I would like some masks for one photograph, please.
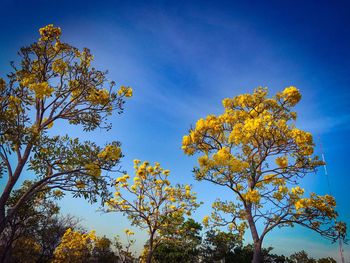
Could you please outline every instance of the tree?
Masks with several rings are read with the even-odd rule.
[[[335,259],[331,257],[326,257],[328,258],[321,258],[317,260],[317,263],[336,263],[336,260]]]
[[[128,229],[126,229],[124,230],[126,237],[126,243],[127,244],[123,245],[118,234],[114,240],[114,245],[116,252],[118,260],[118,262],[123,263],[130,263],[134,262],[135,257],[133,255],[131,251],[131,247],[135,242],[135,240],[131,238],[134,236],[134,232]]]
[[[228,262],[233,262],[248,263],[252,262],[253,257],[254,253],[254,245],[250,244],[247,245],[243,247],[236,247],[234,250],[234,254],[231,261],[225,261]],[[283,255],[279,255],[273,254],[270,252],[274,249],[271,247],[267,247],[269,248],[262,248],[262,254],[263,262],[270,263],[289,263],[288,258]]]
[[[169,263],[173,262],[179,263],[184,262],[182,263],[198,262],[199,248],[201,241],[200,231],[202,230],[202,225],[190,218],[185,221],[185,219],[181,218],[182,223],[180,224],[177,223],[168,227],[167,229],[160,230],[161,241],[154,251],[153,256],[155,262],[162,263]]]
[[[66,216],[58,215],[53,216],[53,217],[42,220],[37,228],[36,233],[35,239],[40,246],[40,255],[37,262],[47,262],[52,260],[54,256],[54,252],[56,248],[59,244],[64,234],[69,228],[75,231],[83,231],[84,229],[80,224],[80,219],[75,217],[71,215],[64,215]]]
[[[19,262],[31,258],[37,262],[49,262],[53,257],[53,253],[63,235],[68,228],[81,229],[79,224],[80,220],[70,215],[62,216],[59,215],[60,208],[52,199],[58,191],[38,192],[33,198],[29,200],[20,207],[14,217],[8,223],[0,238],[0,262]],[[20,189],[13,191],[9,200],[9,205],[15,204],[18,200],[31,184],[29,181],[25,181]],[[28,246],[25,250],[23,246]]]
[[[85,262],[89,261],[93,250],[97,241],[97,238],[94,231],[87,233],[82,233],[78,231],[74,231],[69,228],[65,233],[62,238],[60,243],[57,247],[54,252],[54,258],[53,262],[56,263],[64,262],[79,263]]]
[[[95,243],[95,245],[92,251],[92,256],[93,262],[108,263],[112,263],[116,262],[117,258],[111,248],[112,243],[111,240],[104,236],[102,237],[97,239]]]
[[[19,255],[17,248],[23,249],[23,245],[26,243],[34,243],[37,245],[32,247],[40,247],[36,239],[40,224],[53,217],[58,214],[59,209],[57,205],[46,198],[47,194],[43,192],[38,194],[33,198],[20,207],[15,216],[8,222],[7,226],[1,235],[1,243],[0,256],[1,254],[0,262],[9,261],[10,257],[13,261],[17,261],[15,254]],[[27,189],[30,185],[30,183],[25,181],[22,187],[12,193],[8,201],[9,205],[15,204],[21,196]],[[34,259],[34,255],[42,249],[38,249],[36,253],[32,253]],[[23,242],[26,240],[31,242]]]
[[[290,261],[294,263],[316,263],[316,260],[312,258],[309,258],[308,254],[303,250],[299,252],[297,252],[295,253],[290,256]]]
[[[245,94],[223,100],[224,113],[220,115],[210,115],[203,119],[198,120],[196,124],[183,139],[182,148],[187,155],[198,153],[203,154],[198,158],[199,166],[194,168],[195,177],[199,180],[205,180],[227,188],[232,191],[236,200],[223,201],[219,199],[214,203],[214,210],[211,216],[206,216],[205,221],[216,226],[228,226],[241,232],[249,227],[254,244],[253,263],[262,262],[261,248],[264,238],[274,227],[292,226],[296,224],[312,229],[327,238],[334,240],[338,236],[332,222],[338,216],[334,209],[336,204],[334,198],[328,194],[323,196],[311,193],[309,197],[304,197],[304,190],[297,185],[306,174],[314,172],[315,168],[323,164],[317,157],[313,157],[314,144],[311,134],[295,127],[296,113],[291,110],[299,101],[301,97],[299,90],[294,87],[288,87],[282,92],[277,93],[274,97],[268,98],[267,88],[257,88],[253,94]],[[256,226],[260,222],[265,226],[259,233]]]
[[[206,234],[201,250],[201,254],[203,258],[203,262],[213,262],[221,260],[224,260],[224,262],[242,262],[240,261],[234,261],[235,255],[235,249],[242,246],[242,240],[240,236],[236,234],[229,232],[228,233],[217,230],[209,230]]]
[[[29,236],[20,236],[19,238],[14,241],[14,248],[8,261],[3,261],[1,262],[18,263],[37,263],[40,256],[40,246],[35,240],[35,239]]]
[[[132,224],[137,226],[143,229],[147,229],[149,235],[146,262],[150,263],[152,259],[154,250],[161,240],[159,234],[160,231],[178,222],[181,222],[180,218],[185,214],[190,215],[192,211],[198,207],[195,194],[191,190],[191,186],[188,185],[184,186],[181,185],[171,186],[168,177],[171,171],[161,168],[159,162],[152,166],[147,162],[142,163],[138,160],[134,161],[135,174],[132,185],[129,184],[130,176],[126,174],[116,179],[115,188],[116,188],[115,197],[106,202],[110,211],[120,211],[127,215]]]
[[[103,149],[90,141],[81,142],[76,138],[72,138],[67,135],[63,136],[53,136],[48,130],[54,125],[81,125],[84,131],[91,131],[97,128],[108,129],[112,126],[107,123],[107,117],[115,111],[123,113],[124,98],[132,95],[132,89],[123,86],[118,90],[114,89],[115,83],[107,81],[106,72],[98,70],[91,66],[93,57],[89,49],[85,48],[81,51],[71,45],[61,42],[61,29],[52,25],[47,25],[39,30],[40,34],[39,40],[27,47],[21,48],[19,53],[21,60],[19,67],[12,63],[13,71],[8,75],[8,82],[0,78],[0,175],[8,178],[0,199],[0,234],[4,230],[7,224],[25,202],[33,197],[36,193],[52,189],[72,192],[74,197],[83,197],[92,202],[96,202],[98,195],[108,199],[107,177],[101,174],[101,170],[109,171],[118,164],[119,160],[122,155],[119,142],[112,142]],[[9,207],[8,201],[19,179],[23,177],[24,173],[31,175],[31,186],[22,195],[17,202]]]

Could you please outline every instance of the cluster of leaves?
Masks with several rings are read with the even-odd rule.
[[[181,218],[182,223],[180,224],[172,225],[165,230],[161,232],[161,242],[159,242],[154,251],[153,257],[155,262],[163,263],[170,262],[197,262],[199,254],[199,247],[201,243],[201,237],[200,232],[202,229],[201,225],[190,218],[185,221],[184,218]]]

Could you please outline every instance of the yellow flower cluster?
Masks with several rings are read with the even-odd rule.
[[[130,177],[128,174],[126,174],[122,176],[117,178],[116,181],[116,183],[121,183],[119,182],[123,183],[126,183],[127,181]]]
[[[232,214],[236,213],[236,205],[232,202],[224,202],[218,199],[212,204],[212,208],[216,211],[220,211],[226,214]]]
[[[195,129],[190,131],[190,134],[183,137],[182,146],[182,148],[186,154],[191,155],[193,155],[196,150],[195,144],[199,144],[198,148],[206,152],[210,149],[209,148],[207,144],[202,144],[201,142],[203,138],[203,134],[207,133],[213,136],[217,136],[219,134],[223,132],[223,125],[220,119],[218,118],[214,115],[208,115],[206,119],[200,119],[197,121]]]
[[[99,105],[97,104],[103,105],[107,104],[110,100],[110,96],[109,92],[105,89],[97,90],[99,89],[92,89],[86,99],[92,103],[94,105]],[[74,96],[73,93],[72,95]]]
[[[12,111],[21,110],[20,104],[21,106],[21,102],[20,98],[19,98],[15,96],[11,95],[12,96],[9,96],[8,100],[9,104],[8,105],[10,110]]]
[[[208,227],[209,223],[209,221],[210,217],[206,215],[206,217],[205,215],[202,221],[203,225],[206,227]]]
[[[134,232],[128,229],[125,229],[124,231],[127,236],[130,236],[136,234]]]
[[[272,99],[266,98],[267,94],[267,89],[259,88],[255,90],[253,94],[245,94],[237,96],[231,99],[227,98],[222,101],[226,111],[221,115],[217,116],[213,115],[209,115],[204,119],[199,119],[196,124],[194,129],[190,130],[189,134],[183,137],[182,148],[186,154],[191,155],[197,151],[206,152],[213,148],[219,148],[223,144],[232,143],[246,148],[245,155],[250,153],[248,145],[256,147],[263,142],[274,141],[276,145],[285,145],[289,143],[289,137],[293,137],[295,133],[291,133],[293,126],[289,125],[288,121],[295,119],[295,113],[287,111],[278,99],[282,95],[290,101],[296,103],[299,93],[296,88],[289,87],[282,93]],[[308,144],[309,139],[306,135],[301,138],[299,144],[303,141],[304,144]]]
[[[294,205],[297,212],[301,212],[299,211],[304,208],[315,209],[317,210],[324,215],[330,218],[334,218],[338,215],[337,214],[334,209],[336,205],[336,203],[334,197],[329,195],[319,196],[321,195],[316,195],[315,193],[311,193],[311,194],[310,198],[302,198],[296,201]]]
[[[275,160],[276,164],[281,168],[285,168],[288,167],[288,157],[286,156],[282,156],[284,157],[277,157]]]
[[[54,90],[54,88],[50,87],[50,85],[46,82],[42,82],[40,83],[33,83],[28,85],[29,89],[35,92],[35,97],[39,99],[43,99],[46,97],[50,97]]]
[[[88,68],[91,64],[91,62],[94,58],[89,49],[85,48],[84,48],[82,52],[77,51],[76,54],[76,56],[80,58],[81,65]]]
[[[260,87],[254,91],[254,94],[245,94],[239,95],[231,99],[229,98],[225,98],[222,102],[223,105],[225,109],[229,110],[235,108],[249,108],[260,103],[260,102],[267,94],[267,89],[265,88]]]
[[[283,199],[287,194],[289,190],[288,187],[287,187],[283,185],[279,185],[279,186],[277,191],[273,193],[273,198],[274,198],[279,201]]]
[[[69,88],[71,92],[71,100],[75,99],[81,96],[81,95],[87,93],[80,87],[79,82],[80,81],[73,79],[75,80],[71,80],[68,82]]]
[[[101,169],[99,165],[95,163],[89,163],[84,166],[86,170],[87,174],[89,174],[91,176],[95,177],[99,177],[101,174]]]
[[[274,178],[274,180],[272,182],[273,185],[278,186],[284,186],[286,184],[286,180],[283,178]]]
[[[121,156],[121,151],[120,147],[113,145],[108,145],[98,154],[98,158],[114,161],[118,160]]]
[[[50,24],[44,27],[39,29],[40,36],[41,36],[39,40],[44,41],[48,41],[59,40],[59,39],[61,35],[61,29],[58,27],[54,27],[54,25],[52,24]]]
[[[52,64],[52,70],[57,73],[62,74],[64,74],[67,68],[67,63],[65,62],[61,59],[59,59],[55,60]]]
[[[292,86],[291,86],[284,89],[281,95],[285,102],[292,106],[296,105],[300,100],[301,99],[301,95],[299,91],[296,87]]]
[[[200,167],[202,171],[207,171],[211,169],[216,170],[218,169],[216,168],[222,167],[226,172],[231,173],[235,173],[244,171],[249,166],[247,162],[244,162],[235,158],[230,152],[230,150],[228,147],[224,147],[215,152],[211,157],[211,158],[207,155],[202,156],[198,158],[198,160]],[[213,175],[218,175],[221,173],[216,171]],[[201,175],[202,174],[198,174],[197,177]]]
[[[76,187],[79,189],[85,189],[86,185],[83,181],[79,180],[76,182]]]
[[[298,186],[294,187],[291,189],[291,194],[294,196],[299,197],[303,195],[305,190],[302,188]]]
[[[91,252],[97,239],[94,231],[84,234],[77,231],[73,231],[71,228],[67,229],[62,238],[60,243],[57,247],[54,252],[54,258],[53,263],[73,262],[83,262],[87,251]]]
[[[61,197],[65,194],[60,190],[55,190],[52,192],[55,197]]]
[[[304,155],[312,155],[313,153],[313,145],[314,147],[313,138],[311,134],[311,133],[300,130],[295,128],[290,133],[292,138],[293,138],[300,149],[301,153]]]
[[[247,192],[248,193],[242,194],[242,195],[245,200],[252,203],[257,204],[260,202],[261,197],[258,190],[254,189],[254,190],[249,189]]]
[[[117,93],[119,96],[123,96],[124,95],[126,97],[132,97],[133,93],[133,91],[131,87],[129,87],[121,86]]]

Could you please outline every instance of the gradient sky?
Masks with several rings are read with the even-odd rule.
[[[350,1],[236,1],[207,3],[203,1],[178,1],[174,2],[156,1],[139,2],[133,1],[22,1],[2,0],[0,22],[0,75],[4,77],[10,70],[9,61],[17,60],[16,53],[21,46],[37,41],[39,28],[50,23],[62,27],[63,40],[80,48],[89,47],[95,57],[94,67],[109,70],[109,78],[120,84],[133,86],[134,96],[126,105],[126,113],[112,118],[113,128],[110,132],[101,131],[85,134],[55,126],[52,132],[61,133],[71,132],[75,136],[96,141],[102,145],[116,139],[122,142],[125,157],[121,163],[128,172],[132,173],[132,160],[136,158],[161,163],[164,168],[171,170],[172,182],[188,183],[193,184],[200,200],[206,202],[193,217],[198,221],[210,211],[211,202],[220,194],[221,198],[229,197],[227,192],[209,183],[194,181],[191,171],[197,160],[183,154],[180,147],[182,137],[196,120],[210,113],[222,112],[221,99],[252,91],[258,86],[267,86],[272,94],[290,85],[295,85],[301,90],[303,98],[297,107],[299,127],[313,133],[317,144],[316,153],[321,154],[321,144],[326,157],[331,189],[329,190],[323,168],[316,174],[309,175],[303,183],[308,192],[314,191],[323,194],[331,192],[336,198],[341,219],[350,224],[349,180],[348,169],[349,156],[350,104],[350,73]],[[337,244],[332,244],[310,231],[296,227],[292,229],[276,230],[267,237],[264,246],[275,246],[275,253],[289,253],[304,249],[314,257],[329,256],[338,257]],[[61,203],[63,213],[73,214],[84,219],[84,224],[90,229],[96,229],[98,234],[111,236],[122,233],[129,223],[121,214],[103,214],[96,212],[97,206],[89,206],[85,200],[75,200],[67,197]],[[141,247],[145,237],[145,233],[137,233],[137,248]],[[345,246],[346,260],[350,259],[349,246]],[[246,241],[252,240],[247,234]]]

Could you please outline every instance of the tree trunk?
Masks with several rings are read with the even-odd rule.
[[[260,241],[256,243],[254,241],[254,250],[252,263],[262,263],[263,261],[262,253],[261,248],[261,243]]]
[[[151,231],[151,235],[149,241],[148,255],[147,256],[146,263],[150,263],[152,262],[153,250],[154,235],[154,231]]]
[[[11,249],[14,241],[15,239],[15,235],[16,229],[11,228],[11,233],[10,237],[7,238],[6,243],[6,244],[0,252],[0,262],[7,262],[7,259],[9,259],[11,253]],[[5,242],[5,238],[6,238],[5,236],[3,242]]]
[[[149,251],[147,257],[146,261],[147,263],[151,263],[152,261],[152,257],[153,251]]]
[[[17,182],[28,159],[30,155],[33,146],[32,143],[29,143],[26,148],[22,157],[18,157],[18,161],[17,166],[11,177],[9,173],[9,178],[6,185],[4,190],[0,198],[0,233],[1,235],[6,227],[6,225],[13,215],[15,213],[11,212],[9,216],[6,212],[6,204],[16,183]]]
[[[262,263],[263,261],[261,250],[262,244],[262,240],[263,238],[259,236],[252,214],[251,209],[251,204],[249,204],[246,208],[247,218],[249,226],[254,244],[254,250],[252,263]]]
[[[9,256],[12,244],[9,241],[4,248],[3,246],[2,252],[1,250],[0,255],[0,261],[1,263],[6,262],[7,262],[7,260]]]
[[[6,227],[8,220],[8,219],[5,214],[5,207],[0,207],[0,235],[1,235]]]
[[[3,192],[1,195],[0,200],[0,234],[3,233],[4,230],[8,221],[8,218],[6,214],[6,204],[10,196],[10,194],[15,184],[14,180],[11,178],[10,177]]]

